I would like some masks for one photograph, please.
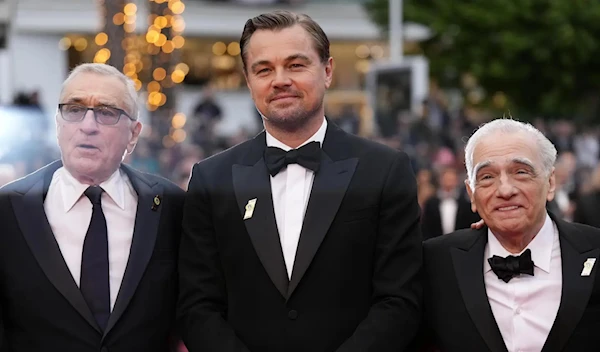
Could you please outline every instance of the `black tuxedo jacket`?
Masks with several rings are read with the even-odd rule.
[[[206,160],[194,166],[184,209],[183,235],[180,256],[180,312],[184,341],[191,352],[262,352],[403,351],[417,332],[420,319],[421,288],[418,274],[421,268],[422,248],[415,180],[406,154],[346,133],[329,122],[322,149],[322,164],[315,177],[298,245],[292,277],[288,280],[273,208],[270,179],[263,157],[266,148],[265,131],[253,139]],[[257,199],[252,218],[243,221],[246,205],[250,199]]]
[[[424,240],[440,236],[444,234],[442,225],[440,209],[440,199],[437,195],[428,199],[424,206],[422,221],[422,231]],[[461,191],[457,201],[457,210],[455,218],[455,230],[465,229],[470,228],[470,225],[480,220],[479,215],[471,211],[471,204],[464,191]]]
[[[487,226],[479,230],[465,229],[424,242],[424,270],[425,274],[424,295],[425,319],[429,341],[443,352],[463,351],[492,352],[506,352],[507,350],[489,304],[485,288],[483,273],[484,251],[487,241]],[[544,346],[541,352],[576,352],[596,350],[600,344],[600,279],[596,281],[598,274],[598,261],[589,276],[581,276],[584,262],[589,258],[600,258],[600,230],[585,225],[568,223],[550,213],[558,228],[562,260],[562,296],[557,316]]]
[[[99,329],[63,258],[44,211],[43,204],[53,174],[62,164],[58,161],[0,189],[0,304],[5,337],[2,351],[17,352],[35,352],[48,350],[82,352],[123,352],[140,351],[165,352],[169,350],[169,339],[173,331],[178,284],[176,270],[184,193],[179,187],[159,177],[141,173],[125,165],[121,165],[138,195],[137,214],[128,263],[116,302],[105,332]],[[152,208],[155,196],[160,198],[159,206]]]

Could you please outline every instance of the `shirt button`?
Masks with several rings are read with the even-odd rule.
[[[519,315],[521,314],[521,309],[522,308],[518,307],[515,312],[518,316]],[[518,352],[520,352],[519,350]]]
[[[298,312],[295,310],[290,310],[288,313],[288,318],[291,320],[296,320],[298,316]]]

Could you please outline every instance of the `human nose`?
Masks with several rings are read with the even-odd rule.
[[[507,175],[504,173],[500,175],[499,180],[499,184],[497,190],[497,195],[502,198],[506,199],[511,198],[515,193],[516,195],[516,188],[514,184],[512,179]]]
[[[276,70],[275,71],[275,75],[274,79],[272,83],[273,87],[283,87],[291,85],[291,81],[289,76],[284,69],[280,68]]]
[[[94,112],[94,111],[90,109],[91,110],[87,110],[83,117],[83,118],[80,123],[80,128],[83,132],[87,134],[91,134],[97,131],[98,129],[98,124],[95,117]]]

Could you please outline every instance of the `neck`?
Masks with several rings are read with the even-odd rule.
[[[513,237],[514,236],[508,237],[510,236],[503,237],[502,235],[496,234],[496,237],[500,243],[506,250],[512,254],[517,254],[523,251],[527,246],[531,242],[535,236],[535,234],[529,234],[525,236]]]
[[[296,148],[305,142],[317,132],[322,125],[324,117],[322,116],[317,118],[312,118],[299,128],[292,131],[279,128],[271,124],[266,120],[264,120],[266,131],[279,141],[292,148]]]
[[[109,175],[105,176],[103,175],[87,175],[75,172],[71,172],[73,171],[67,169],[72,176],[79,182],[86,185],[95,186],[99,185],[107,180],[111,176]]]
[[[528,232],[524,233],[517,233],[495,232],[493,233],[503,247],[512,254],[517,254],[523,251],[531,242],[537,235],[543,226],[545,220],[545,216],[541,223],[532,230]]]

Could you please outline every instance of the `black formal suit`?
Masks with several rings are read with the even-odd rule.
[[[439,196],[435,195],[427,200],[423,208],[422,227],[423,239],[425,240],[443,235],[444,234],[441,217],[440,206],[441,200]],[[471,204],[465,191],[461,191],[456,199],[457,205],[457,209],[455,217],[455,230],[470,228],[470,225],[480,220],[479,215],[471,210]]]
[[[16,352],[52,351],[95,352],[168,351],[170,337],[173,332],[178,286],[176,270],[184,193],[179,187],[159,177],[142,173],[122,164],[138,196],[138,201],[135,225],[129,258],[117,299],[105,332],[100,330],[65,262],[47,219],[43,204],[53,174],[62,164],[58,161],[0,189],[0,303],[5,335],[3,351]],[[152,207],[155,196],[159,197],[160,205]]]
[[[424,245],[424,306],[428,340],[442,351],[450,352],[455,351],[499,352],[507,350],[494,317],[486,294],[483,271],[484,251],[487,241],[487,226],[479,230],[466,229],[426,241]],[[594,351],[600,348],[600,279],[596,281],[598,274],[598,262],[594,267],[590,276],[581,276],[584,263],[589,258],[600,258],[600,230],[584,225],[565,222],[550,213],[552,220],[556,223],[559,233],[562,262],[562,295],[558,313],[544,346],[541,352],[571,352]]]
[[[184,209],[184,231],[180,255],[181,300],[179,308],[184,340],[191,352],[232,352],[243,351],[262,352],[403,351],[417,332],[420,319],[421,286],[418,276],[421,267],[422,247],[415,179],[406,154],[348,134],[329,122],[321,153],[321,166],[315,176],[290,280],[286,271],[273,206],[269,174],[263,157],[266,147],[266,133],[206,160],[194,166]],[[243,220],[246,204],[256,198],[255,210],[251,218]]]

